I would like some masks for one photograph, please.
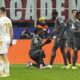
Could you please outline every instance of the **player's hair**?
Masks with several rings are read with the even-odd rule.
[[[80,14],[80,12],[79,10],[76,14],[75,18],[79,19],[78,18]]]
[[[76,14],[78,17],[80,15],[80,11],[79,10]]]
[[[55,10],[53,10],[52,15],[57,15],[58,17],[58,12]]]
[[[72,12],[73,13],[75,11],[79,12],[78,11],[77,9],[73,9]]]
[[[5,13],[6,11],[5,7],[0,7],[0,10]]]

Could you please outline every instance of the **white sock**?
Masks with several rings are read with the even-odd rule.
[[[0,73],[3,72],[3,68],[4,68],[2,59],[0,62]]]
[[[9,63],[5,63],[4,66],[4,70],[5,74],[9,74],[10,72],[9,68],[10,70],[10,66]]]

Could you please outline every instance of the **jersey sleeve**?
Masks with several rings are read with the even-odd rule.
[[[74,23],[75,29],[80,29],[80,22],[79,21],[75,21]]]
[[[58,17],[57,20],[60,24],[65,22],[63,20],[61,17],[60,17]]]

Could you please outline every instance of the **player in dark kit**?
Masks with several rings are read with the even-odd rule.
[[[73,37],[73,44],[74,44],[73,48],[74,52],[72,60],[72,69],[77,69],[76,64],[78,56],[78,50],[80,50],[80,43],[79,45],[80,39],[80,10],[78,13],[77,11],[76,18],[76,19],[74,23],[73,22],[74,26]]]
[[[60,51],[61,50],[64,62],[64,66],[65,64],[64,68],[66,68],[67,63],[65,51],[65,33],[66,25],[61,17],[58,17],[58,13],[55,9],[52,14],[53,18],[55,22],[55,28],[53,30],[52,35],[49,36],[52,36],[53,34],[54,43],[53,47],[52,52],[50,63],[50,64],[45,67],[48,68],[52,68],[53,63],[56,56],[56,52],[59,47],[60,47]]]
[[[76,16],[75,18],[77,11],[78,13],[78,11],[74,9],[73,11],[72,9],[72,15],[71,13],[72,17],[73,18],[70,18],[66,21],[67,29],[66,42],[65,48],[66,46],[65,51],[66,55],[67,53],[67,58],[69,63],[67,67],[67,69],[71,68],[71,57],[70,50],[73,46],[73,32],[74,28],[73,23],[76,19]]]
[[[43,44],[42,42],[41,35],[42,37],[42,32],[40,32],[36,29],[34,34],[32,36],[32,41],[30,50],[29,54],[31,59],[36,62],[36,64],[32,63],[27,64],[27,67],[32,66],[30,65],[40,68],[44,68],[45,64],[43,60],[43,58],[45,58],[44,50],[42,48],[43,46],[51,42],[50,38],[49,40],[48,38]]]

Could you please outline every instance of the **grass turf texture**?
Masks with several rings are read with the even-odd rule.
[[[61,69],[59,68],[63,65],[54,65],[54,68],[52,69],[38,69],[33,67],[31,68],[25,68],[25,65],[11,65],[11,76],[7,78],[0,78],[0,80],[80,80],[80,69],[76,70],[68,69],[70,70]]]

